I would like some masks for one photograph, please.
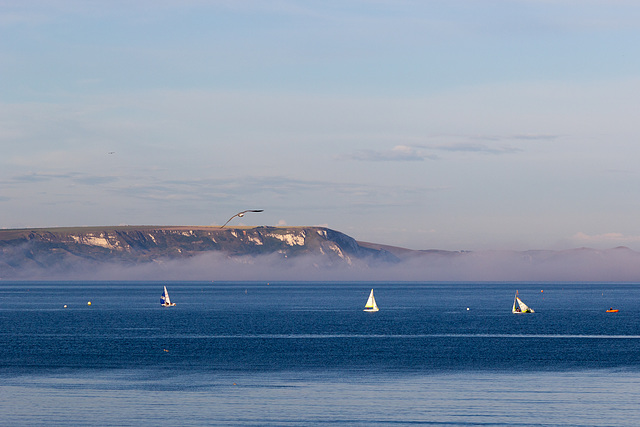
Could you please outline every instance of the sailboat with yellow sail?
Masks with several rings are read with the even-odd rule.
[[[373,290],[372,288],[368,299],[366,303],[364,311],[367,312],[375,312],[379,311],[379,309],[376,303],[374,296]]]
[[[519,297],[518,290],[516,290],[516,294],[515,295],[512,309],[512,313],[520,314],[523,313],[534,313],[534,310],[527,306]]]

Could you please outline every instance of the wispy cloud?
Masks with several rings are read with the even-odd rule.
[[[636,243],[640,242],[640,235],[626,235],[622,233],[615,232],[605,233],[594,235],[590,235],[583,232],[579,232],[572,236],[572,240],[577,244],[584,245],[623,245]]]
[[[344,204],[354,205],[368,201],[380,207],[382,199],[387,200],[396,205],[403,197],[416,195],[443,190],[443,188],[423,186],[410,186],[400,187],[395,185],[371,187],[368,183],[348,182],[337,182],[329,180],[308,180],[285,176],[248,176],[227,179],[168,180],[156,179],[153,183],[149,182],[129,189],[135,197],[146,197],[142,193],[146,191],[150,193],[177,193],[197,199],[234,200],[242,199],[247,202],[254,200],[265,203],[271,203],[276,202],[285,206],[298,204],[304,196],[310,196],[321,205]]]
[[[64,195],[64,200],[85,201],[89,195],[93,198],[98,194],[125,206],[131,206],[146,202],[165,202],[172,205],[179,200],[183,206],[200,207],[214,205],[222,210],[233,209],[238,206],[277,206],[280,210],[299,209],[302,204],[308,210],[323,211],[348,206],[362,209],[375,210],[406,205],[409,200],[421,200],[426,194],[446,190],[448,188],[408,183],[401,186],[392,184],[371,186],[369,182],[346,181],[326,179],[309,180],[290,176],[247,176],[223,178],[197,178],[187,179],[164,178],[160,172],[154,174],[147,170],[147,174],[89,174],[77,172],[62,174],[31,173],[13,176],[0,182],[6,188],[12,188],[16,195],[35,186],[48,193],[43,199],[60,200]],[[73,193],[68,192],[73,187]]]
[[[517,135],[508,136],[503,139],[525,140],[532,141],[540,140],[549,141],[558,139],[562,137],[562,135],[544,134],[516,134]]]
[[[459,152],[497,155],[518,153],[524,151],[523,149],[506,144],[497,145],[495,144],[487,144],[469,141],[463,142],[453,142],[437,144],[415,144],[397,145],[389,150],[373,150],[375,149],[359,150],[340,158],[351,160],[376,162],[376,161],[399,162],[414,161],[437,160],[441,158],[440,153],[452,153]]]
[[[523,150],[519,148],[508,146],[489,146],[485,144],[473,143],[453,143],[449,144],[445,144],[431,147],[431,149],[440,151],[459,152],[481,153],[490,154],[505,154],[522,152]]]
[[[18,175],[9,179],[8,182],[13,183],[37,183],[49,181],[60,177],[59,175],[41,174],[35,173],[30,174]]]
[[[119,178],[115,176],[93,175],[79,174],[81,175],[75,175],[70,177],[73,182],[78,184],[87,185],[97,185],[113,183],[119,181]]]
[[[389,150],[359,150],[345,157],[349,159],[360,161],[423,161],[428,159],[433,160],[437,159],[437,156],[427,151],[422,147],[403,145],[399,145]]]
[[[17,175],[5,180],[5,184],[34,183],[40,183],[58,180],[68,180],[76,184],[89,185],[97,185],[116,182],[120,179],[116,176],[100,175],[92,175],[81,173],[50,174],[42,173],[31,173],[29,174]]]

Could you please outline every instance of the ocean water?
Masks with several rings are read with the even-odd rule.
[[[368,283],[70,282],[0,282],[0,425],[10,425],[424,425],[640,426],[640,285],[607,283]],[[536,313],[515,315],[510,312],[515,290]],[[375,314],[361,311],[372,287],[381,310]],[[167,285],[175,307],[161,308],[159,303],[163,285]],[[620,309],[619,313],[605,313],[610,306]]]

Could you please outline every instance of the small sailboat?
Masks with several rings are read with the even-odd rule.
[[[164,286],[164,292],[161,297],[161,306],[165,307],[169,307],[177,305],[176,304],[171,302],[166,286]]]
[[[516,293],[515,295],[512,309],[512,313],[534,313],[534,310],[527,306],[519,297],[518,291],[516,289]]]
[[[367,312],[375,312],[379,311],[379,310],[374,297],[373,288],[370,293],[369,297],[366,303],[364,311]]]

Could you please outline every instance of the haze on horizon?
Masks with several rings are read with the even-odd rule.
[[[637,112],[640,108],[640,4],[634,1],[576,0],[310,1],[120,1],[89,3],[78,0],[14,2],[0,0],[0,228],[135,224],[182,225],[220,225],[239,210],[264,209],[262,213],[242,217],[235,225],[324,225],[360,240],[417,249],[435,248],[444,250],[606,248],[624,245],[640,251],[637,190],[640,179]]]

